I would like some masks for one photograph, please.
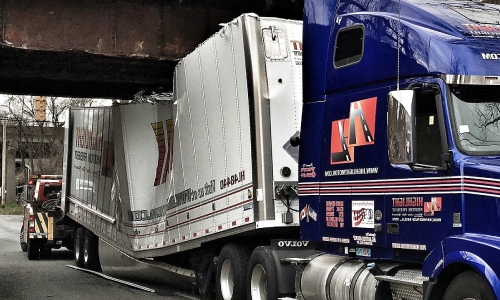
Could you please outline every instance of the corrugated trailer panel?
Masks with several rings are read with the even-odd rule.
[[[78,221],[93,227],[102,232],[109,231],[109,235],[117,236],[112,231],[116,213],[116,200],[110,196],[114,163],[113,150],[113,136],[111,126],[112,119],[111,108],[102,108],[72,109],[69,114],[71,122],[67,134],[70,138],[66,139],[68,161],[66,167],[64,184],[68,187],[63,189],[66,196],[64,198],[68,214]]]
[[[249,107],[243,48],[235,48],[235,43],[240,45],[243,41],[241,23],[240,26],[228,26],[221,34],[215,35],[182,60],[176,68],[177,118],[179,122],[179,137],[182,148],[182,159],[183,169],[192,171],[185,175],[186,181],[197,183],[198,197],[201,201],[199,206],[189,211],[189,218],[199,218],[200,222],[191,222],[192,228],[185,226],[180,228],[180,240],[210,235],[235,227],[234,223],[242,225],[242,206],[246,203],[251,203],[252,199],[247,190],[250,186],[252,175]],[[238,219],[230,220],[227,215],[232,211],[238,211]],[[187,215],[182,213],[180,223],[187,221]],[[185,145],[192,145],[192,153],[186,153],[188,149]],[[250,222],[251,211],[246,219]],[[235,180],[234,174],[238,174],[238,180]],[[233,182],[226,180],[232,176]],[[237,80],[243,82],[238,85]]]

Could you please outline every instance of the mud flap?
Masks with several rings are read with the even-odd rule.
[[[196,284],[197,288],[197,292],[202,296],[208,296],[212,294],[214,289],[213,277],[214,273],[214,256],[212,251],[205,252],[198,252],[190,256],[189,262],[191,266],[195,273]]]

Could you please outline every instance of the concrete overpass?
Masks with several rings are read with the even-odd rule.
[[[84,97],[94,97],[127,99],[140,90],[162,88],[166,91],[172,90],[172,74],[177,60],[194,49],[197,45],[219,29],[219,23],[225,23],[244,12],[252,12],[262,15],[298,19],[302,18],[303,0],[116,0],[0,0],[0,93]]]

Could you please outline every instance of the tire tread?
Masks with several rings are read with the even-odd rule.
[[[235,274],[235,277],[240,279],[240,282],[235,282],[235,287],[234,287],[232,300],[238,300],[245,299],[246,287],[246,277],[248,265],[248,261],[250,256],[250,251],[244,244],[240,243],[227,243],[222,249],[220,253],[216,271],[216,298],[219,300],[223,300],[222,296],[220,282],[220,273],[222,265],[224,259],[230,259],[235,258],[236,262],[232,262],[232,266]],[[235,264],[237,261],[238,265]]]

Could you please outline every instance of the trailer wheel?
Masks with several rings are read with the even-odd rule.
[[[74,241],[74,249],[75,265],[80,268],[84,267],[84,261],[83,257],[84,249],[84,240],[85,230],[87,230],[83,227],[79,227],[76,231]]]
[[[96,271],[100,271],[100,263],[98,253],[98,237],[89,230],[88,229],[85,231],[83,257],[84,264],[84,268]]]
[[[27,252],[28,248],[28,246],[26,242],[24,242],[24,225],[22,225],[20,233],[20,243],[21,249],[23,252]]]
[[[28,238],[27,247],[27,255],[29,260],[37,260],[39,255],[39,248],[40,250],[39,244],[37,240],[29,239]]]
[[[234,300],[245,299],[245,292],[247,264],[249,256],[249,250],[244,245],[238,244],[226,244],[221,251],[217,262],[216,277],[216,296],[218,300]]]
[[[266,300],[277,299],[278,295],[278,290],[276,280],[277,273],[270,246],[260,246],[255,249],[250,257],[249,266],[247,277],[248,281],[247,286],[247,299],[258,300]]]
[[[467,271],[460,274],[452,280],[450,284],[447,288],[443,298],[443,300],[467,300],[471,299],[476,300],[494,300],[495,298],[493,293],[489,285],[480,275],[473,271]]]

